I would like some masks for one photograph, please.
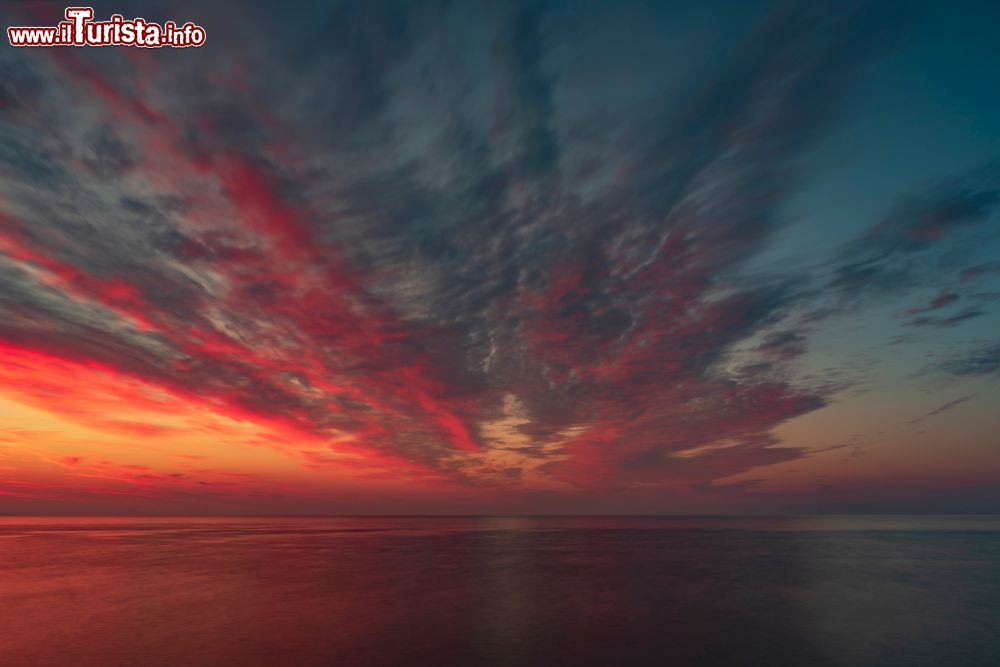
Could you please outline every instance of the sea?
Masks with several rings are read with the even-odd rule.
[[[0,663],[3,667],[396,666],[804,666],[995,667],[1000,665],[1000,517],[829,516],[825,517],[400,517],[122,518],[0,517]]]

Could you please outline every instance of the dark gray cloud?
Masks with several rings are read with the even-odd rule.
[[[921,423],[930,418],[941,414],[953,409],[958,406],[975,397],[975,395],[971,394],[948,402],[926,413],[908,421],[907,424],[914,425]]]
[[[947,254],[940,252],[958,241],[967,246],[975,242],[973,235],[996,234],[997,208],[1000,203],[1000,165],[990,164],[975,169],[949,182],[934,184],[916,191],[896,205],[888,215],[845,249],[841,263],[830,286],[851,297],[896,290],[907,289],[941,280],[942,276],[959,270],[967,259],[961,254]],[[981,266],[972,268],[965,276],[972,277],[985,269]]]
[[[957,376],[978,377],[988,376],[1000,372],[1000,344],[994,343],[986,343],[966,353],[955,355],[935,366],[935,368]]]

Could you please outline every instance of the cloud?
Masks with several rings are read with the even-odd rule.
[[[921,314],[929,312],[943,308],[952,304],[959,300],[959,295],[952,291],[947,289],[943,289],[932,299],[925,305],[908,309],[903,313],[907,316]]]
[[[755,351],[762,353],[765,357],[774,360],[787,360],[803,354],[806,348],[807,335],[801,331],[789,330],[770,332],[764,339],[762,343],[756,347]]]
[[[808,147],[838,118],[838,105],[859,69],[882,47],[887,17],[852,8],[786,8],[768,17],[722,66],[682,92],[649,91],[648,113],[610,120],[605,167],[585,178],[560,96],[567,83],[549,55],[562,34],[543,4],[458,9],[448,3],[370,2],[304,10],[295,26],[276,20],[266,7],[252,7],[237,31],[212,33],[222,48],[211,61],[187,52],[169,61],[107,49],[36,54],[3,52],[2,68],[20,83],[0,89],[0,324],[0,339],[9,351],[70,376],[74,364],[96,368],[121,382],[140,381],[200,408],[268,426],[280,434],[280,447],[310,470],[353,469],[373,478],[417,479],[491,489],[578,488],[660,493],[703,490],[726,476],[808,455],[774,436],[776,427],[828,404],[829,390],[779,371],[807,349],[809,330],[788,320],[817,294],[817,285],[788,272],[748,277],[748,265],[774,241]],[[985,168],[925,197],[906,202],[841,255],[832,286],[850,297],[910,281],[912,259],[989,218],[997,203],[996,169]],[[166,436],[170,429],[73,408],[70,397],[51,408],[120,435]],[[946,326],[979,314],[970,310],[941,320],[923,316],[958,299],[943,291],[929,306],[909,311],[914,326]],[[756,372],[733,370],[738,349],[755,354]],[[129,478],[173,484],[174,478],[132,471]],[[499,421],[504,438],[489,436]]]
[[[915,425],[933,417],[948,411],[975,397],[975,394],[961,397],[957,399],[948,402],[920,416],[908,421],[907,424],[911,425]]]
[[[916,317],[906,322],[906,326],[921,327],[952,327],[965,321],[979,317],[986,314],[985,311],[975,308],[969,307],[953,315],[945,317],[936,317],[922,316]]]
[[[952,375],[974,377],[990,375],[1000,371],[1000,344],[992,343],[986,343],[968,352],[955,355],[935,366],[937,370],[942,370]]]
[[[977,239],[972,234],[987,232],[984,225],[993,220],[1000,201],[1000,165],[989,163],[951,180],[918,190],[895,205],[888,215],[845,249],[830,286],[849,297],[866,296],[912,288],[936,281],[953,270],[952,264],[964,259],[938,252],[946,244],[962,241],[964,245],[973,245]],[[985,265],[966,269],[965,278],[985,272]]]

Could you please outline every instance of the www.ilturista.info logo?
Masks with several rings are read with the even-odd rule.
[[[127,20],[118,14],[112,15],[108,21],[93,21],[94,11],[92,7],[69,7],[65,9],[65,20],[52,27],[8,27],[7,31],[10,44],[16,47],[91,46],[132,46],[144,48],[178,47],[201,47],[206,41],[206,32],[204,28],[189,22],[181,26],[172,21],[168,21],[161,25],[138,18]]]

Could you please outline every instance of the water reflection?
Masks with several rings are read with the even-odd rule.
[[[0,519],[0,664],[9,667],[156,665],[564,665],[1000,665],[1000,523],[994,518],[875,519],[488,519],[466,518],[226,519]]]

